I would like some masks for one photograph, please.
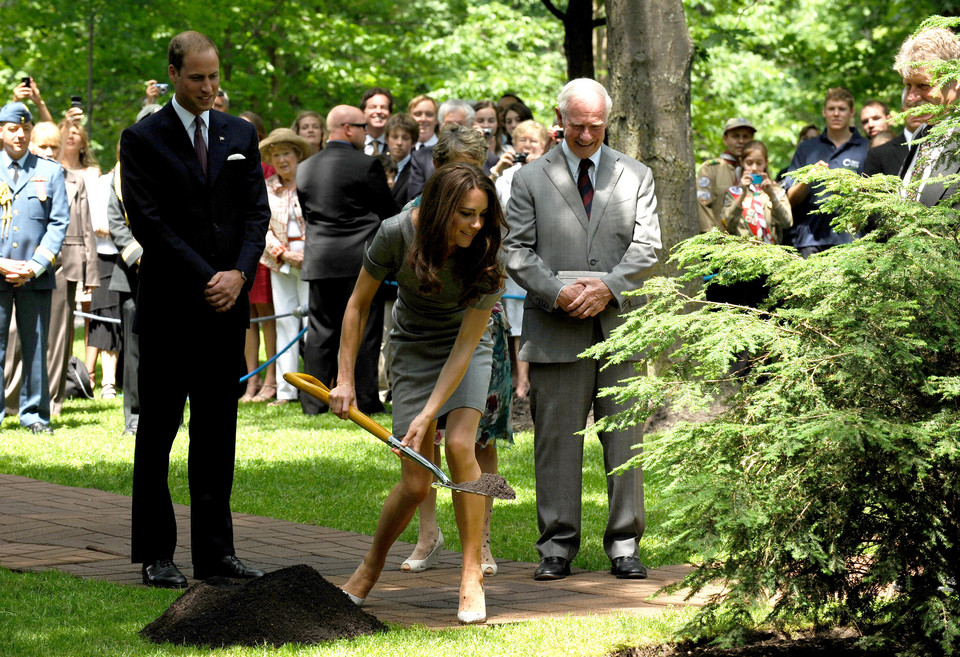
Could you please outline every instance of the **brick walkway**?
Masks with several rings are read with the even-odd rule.
[[[53,570],[130,585],[140,585],[139,567],[129,562],[130,498],[97,490],[61,486],[18,476],[0,474],[0,567],[32,572]],[[571,614],[576,616],[622,612],[656,616],[669,606],[691,604],[678,595],[648,599],[658,588],[678,580],[689,568],[681,566],[652,569],[647,580],[617,580],[607,573],[575,570],[571,577],[555,582],[535,582],[531,577],[536,564],[499,560],[499,575],[485,579],[488,623],[505,623]],[[248,565],[270,571],[297,564],[308,564],[337,586],[344,584],[369,547],[369,536],[257,516],[234,513],[235,545],[238,554]],[[442,550],[440,567],[417,575],[400,573],[399,566],[413,546],[398,541],[391,552],[384,573],[368,599],[365,609],[385,622],[441,628],[456,625],[460,553]],[[176,505],[180,537],[176,557],[185,574],[190,577],[189,507]]]

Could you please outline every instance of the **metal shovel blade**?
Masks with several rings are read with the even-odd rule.
[[[419,453],[404,445],[388,430],[365,414],[351,406],[348,411],[349,418],[372,435],[396,449],[402,454],[431,472],[438,480],[432,485],[462,492],[477,494],[500,499],[510,500],[515,499],[516,494],[501,475],[483,474],[479,480],[456,484],[436,465]],[[317,398],[329,406],[329,389],[315,377],[302,373],[287,373],[282,376],[286,381],[300,390]]]

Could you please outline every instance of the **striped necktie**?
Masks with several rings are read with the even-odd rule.
[[[578,180],[577,184],[579,192],[581,196],[588,219],[590,219],[592,202],[594,191],[589,174],[590,167],[593,163],[588,159],[582,159],[580,163]]]

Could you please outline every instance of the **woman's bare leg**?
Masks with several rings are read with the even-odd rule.
[[[481,559],[481,564],[495,564],[490,545],[490,526],[493,504],[493,498],[484,496],[485,504],[485,509],[482,534]],[[484,448],[477,444],[475,450],[478,464],[482,473],[497,474],[498,470],[498,455],[494,443]]]
[[[485,497],[480,495],[454,491],[453,503],[463,550],[463,563],[460,589],[459,612],[485,615],[485,604],[481,566],[481,550]],[[481,414],[477,409],[461,408],[448,413],[445,438],[446,455],[452,479],[455,483],[478,480],[481,474],[475,452],[476,435]]]
[[[263,333],[265,357],[268,360],[274,357],[277,351],[277,337],[276,324],[275,320],[270,320],[259,323]],[[264,385],[276,388],[277,383],[276,370],[276,361],[265,367]],[[273,302],[270,303],[256,304],[257,314],[258,317],[265,317],[275,314]]]
[[[376,583],[384,566],[387,554],[390,548],[409,523],[419,504],[426,498],[433,480],[433,474],[420,465],[404,458],[401,462],[401,478],[388,495],[381,512],[371,547],[366,554],[364,560],[344,586],[343,590],[357,597],[365,598]],[[434,451],[433,439],[423,441],[419,452],[430,459]],[[432,437],[437,429],[435,421],[428,430],[426,435]]]
[[[408,560],[424,560],[435,548],[439,535],[439,528],[436,511],[437,489],[431,486],[428,496],[418,507],[419,520],[418,527],[418,541]],[[441,466],[441,447],[435,444],[431,461],[437,465]]]

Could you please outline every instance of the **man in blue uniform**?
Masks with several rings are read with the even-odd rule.
[[[23,103],[13,102],[0,109],[0,133],[3,137],[0,155],[0,275],[4,276],[0,284],[0,363],[4,362],[12,313],[16,309],[24,371],[20,394],[20,423],[35,434],[51,434],[49,385],[46,359],[52,292],[56,285],[53,273],[55,260],[63,241],[69,219],[69,213],[62,167],[56,162],[39,157],[29,152],[28,147],[33,126],[31,114]],[[4,387],[3,375],[0,371],[0,391]],[[5,411],[0,407],[0,420]]]
[[[858,131],[850,126],[854,111],[854,98],[849,91],[841,87],[828,89],[822,113],[826,122],[826,131],[818,137],[801,142],[787,171],[786,185],[787,195],[793,211],[793,226],[787,233],[787,239],[805,258],[836,245],[851,242],[853,238],[849,233],[832,231],[831,222],[836,215],[817,212],[824,199],[824,192],[819,186],[811,188],[810,184],[797,182],[788,174],[804,166],[815,165],[832,168],[846,168],[858,174],[862,173],[870,141],[861,136]]]

